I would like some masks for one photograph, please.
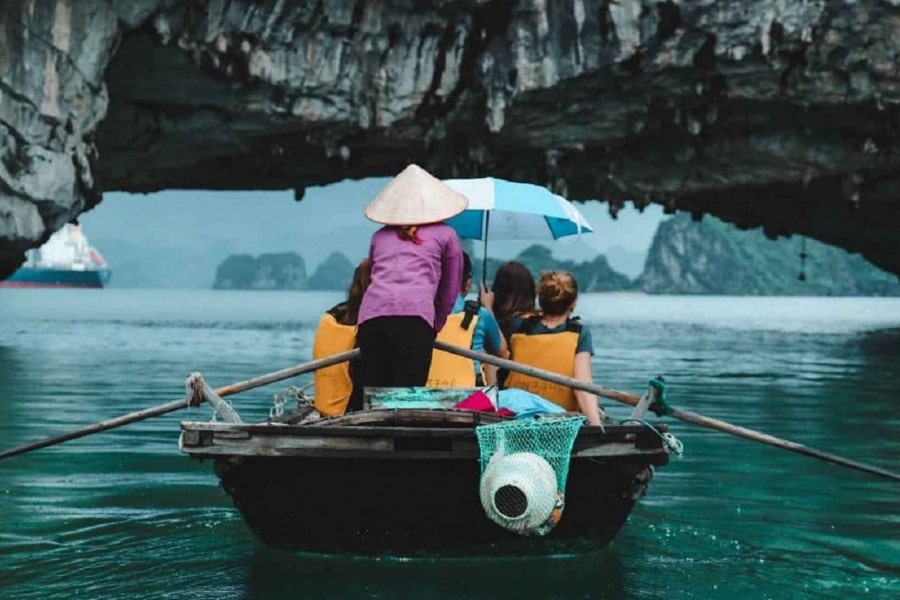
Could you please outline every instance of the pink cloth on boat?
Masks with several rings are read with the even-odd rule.
[[[514,412],[504,408],[497,410],[487,395],[483,391],[479,390],[463,400],[454,405],[454,409],[497,414],[503,416],[515,416]]]

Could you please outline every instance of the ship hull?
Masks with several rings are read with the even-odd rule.
[[[15,288],[102,288],[106,286],[110,278],[110,273],[109,269],[92,270],[40,269],[25,267],[19,269],[9,278],[0,282],[0,287]]]

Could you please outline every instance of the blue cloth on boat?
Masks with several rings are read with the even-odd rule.
[[[536,394],[521,389],[513,388],[498,391],[498,408],[505,408],[515,413],[517,418],[527,418],[542,414],[566,412],[564,408]]]

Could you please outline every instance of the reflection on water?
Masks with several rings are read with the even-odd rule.
[[[888,598],[900,594],[900,512],[895,483],[674,421],[669,426],[686,445],[686,455],[660,470],[617,540],[609,548],[573,547],[553,558],[431,559],[375,559],[283,553],[258,544],[218,486],[210,465],[192,462],[177,452],[178,422],[185,418],[209,418],[206,409],[191,409],[0,462],[0,598],[137,597],[188,598],[388,597],[727,598]],[[650,375],[665,373],[674,405],[894,470],[900,470],[900,424],[896,388],[900,373],[900,301],[893,299],[734,299],[587,295],[579,307],[595,338],[594,379],[615,388],[641,393]],[[3,290],[0,294],[0,443],[4,448],[180,397],[187,373],[198,369],[216,387],[307,360],[315,321],[340,294],[191,292],[112,290],[93,292]],[[264,418],[280,385],[239,395],[234,405],[246,419]],[[630,409],[610,405],[610,413],[623,419]]]
[[[249,573],[245,590],[246,598],[294,598],[299,590],[311,597],[352,597],[356,595],[387,597],[495,598],[502,597],[558,598],[565,597],[623,597],[629,572],[615,548],[591,551],[587,549],[581,558],[576,560],[569,557],[534,559],[496,557],[482,560],[437,559],[353,559],[285,553],[258,546],[249,561]],[[295,588],[286,587],[283,582],[292,580],[301,583]]]

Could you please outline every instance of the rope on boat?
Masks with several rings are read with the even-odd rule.
[[[286,402],[286,394],[282,392],[274,395],[273,406],[269,410],[269,415],[270,419],[278,418],[282,416],[284,412],[284,406]]]
[[[297,401],[297,407],[307,406],[312,405],[312,398],[306,394],[306,390],[310,388],[314,383],[310,383],[303,387],[295,386],[291,386],[274,395],[273,398],[273,405],[269,411],[269,416],[271,420],[282,416],[285,411],[284,407],[289,397]]]
[[[623,425],[627,423],[638,423],[643,425],[659,437],[663,443],[671,452],[680,457],[683,456],[684,444],[670,432],[663,433],[650,423],[642,419],[627,419],[620,422]]]

